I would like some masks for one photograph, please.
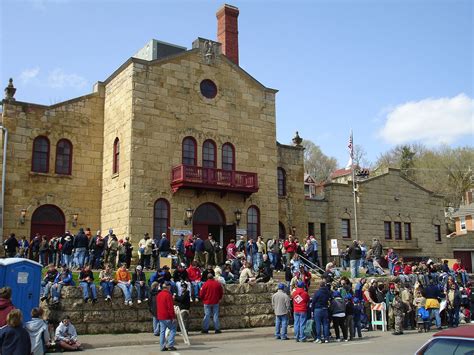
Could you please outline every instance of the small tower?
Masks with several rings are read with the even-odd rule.
[[[294,138],[292,139],[293,145],[297,147],[301,147],[301,144],[303,140],[299,135],[298,131],[296,131]]]
[[[5,91],[5,95],[4,99],[7,101],[15,101],[15,100],[14,96],[16,92],[16,88],[13,85],[13,79],[11,78],[10,77],[8,86],[5,88],[4,93]]]

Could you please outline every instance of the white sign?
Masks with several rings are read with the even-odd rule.
[[[339,249],[337,248],[331,248],[331,256],[338,256],[339,254]]]
[[[245,229],[236,229],[236,234],[239,235],[243,235],[241,236],[247,235],[247,230]]]
[[[173,229],[172,231],[172,235],[177,236],[181,235],[182,234],[186,236],[192,234],[192,231],[190,230]]]
[[[337,239],[331,239],[331,248],[338,248],[338,246]]]
[[[30,275],[26,272],[18,272],[17,279],[17,283],[20,284],[27,284],[28,282],[28,275]]]

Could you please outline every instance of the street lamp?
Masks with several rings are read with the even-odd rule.
[[[78,213],[74,213],[73,215],[72,226],[75,227],[77,226],[78,217]]]
[[[22,224],[22,226],[25,222],[27,210],[26,209],[22,209],[20,213],[20,224]]]
[[[240,223],[241,218],[242,214],[242,211],[240,209],[236,209],[234,212],[236,223],[237,227]]]
[[[192,220],[194,211],[192,208],[188,208],[185,210],[185,214],[186,218],[184,222],[186,226],[187,225],[190,224]]]

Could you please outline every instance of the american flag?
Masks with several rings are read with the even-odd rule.
[[[353,157],[353,134],[351,129],[348,145],[348,149],[350,154],[351,160]]]

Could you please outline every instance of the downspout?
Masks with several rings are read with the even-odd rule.
[[[2,162],[2,175],[1,192],[0,221],[0,242],[3,243],[4,238],[3,233],[4,235],[4,220],[5,190],[6,168],[6,158],[7,150],[8,134],[8,130],[5,126],[0,126],[2,130],[2,134],[4,131],[4,140]]]

